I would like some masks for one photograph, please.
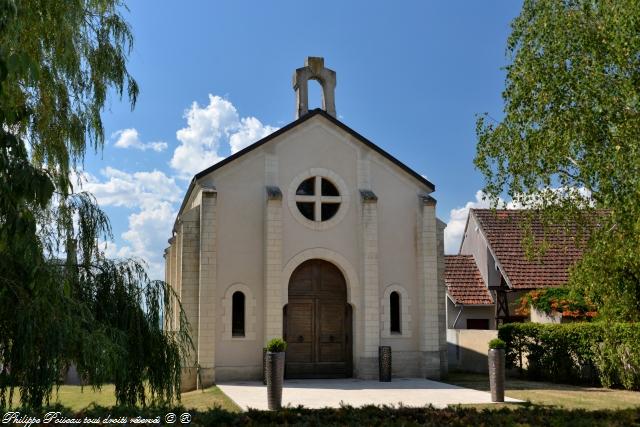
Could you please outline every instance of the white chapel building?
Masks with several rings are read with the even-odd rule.
[[[293,85],[297,98],[297,120],[194,176],[182,203],[165,253],[167,281],[179,295],[189,321],[196,350],[183,370],[183,390],[205,387],[219,381],[261,379],[263,348],[269,339],[282,336],[287,342],[285,378],[378,378],[378,346],[392,346],[393,376],[439,378],[447,371],[443,239],[444,223],[436,218],[433,184],[336,118],[335,100],[336,72],[324,67],[324,59],[311,57],[294,73]],[[308,110],[308,82],[311,78],[319,82],[323,91],[323,109]],[[176,328],[176,318],[165,321],[167,329]]]

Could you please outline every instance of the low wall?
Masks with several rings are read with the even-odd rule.
[[[447,335],[449,368],[473,372],[485,373],[488,372],[488,344],[491,339],[497,338],[498,330],[492,330],[452,329],[447,329]]]

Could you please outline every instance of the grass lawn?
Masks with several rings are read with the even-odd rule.
[[[65,406],[77,411],[85,408],[94,403],[97,405],[109,407],[115,405],[114,385],[105,385],[99,390],[94,390],[90,387],[84,387],[69,385],[64,385],[59,388],[58,393],[54,391],[51,403],[60,403]],[[240,408],[217,387],[213,386],[204,390],[199,390],[183,393],[181,403],[185,408],[203,410],[216,406],[232,412],[240,412]],[[19,393],[14,396],[14,404],[19,401]]]
[[[529,401],[533,404],[547,406],[552,405],[568,409],[584,409],[588,410],[613,409],[640,408],[640,392],[590,387],[584,387],[532,381],[510,378],[506,378],[505,395],[520,400]],[[478,390],[489,391],[489,382],[488,375],[471,373],[451,372],[443,381],[452,384]],[[519,406],[518,404],[490,405],[467,405],[479,408],[494,408]]]

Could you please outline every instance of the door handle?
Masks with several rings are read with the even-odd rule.
[[[300,344],[301,343],[304,341],[304,338],[301,334],[300,336],[298,336],[297,340]]]

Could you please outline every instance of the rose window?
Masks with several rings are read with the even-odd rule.
[[[339,210],[342,199],[336,186],[326,178],[319,176],[314,176],[301,182],[296,191],[295,196],[296,205],[301,214],[309,220],[317,222],[322,222],[331,219]]]

